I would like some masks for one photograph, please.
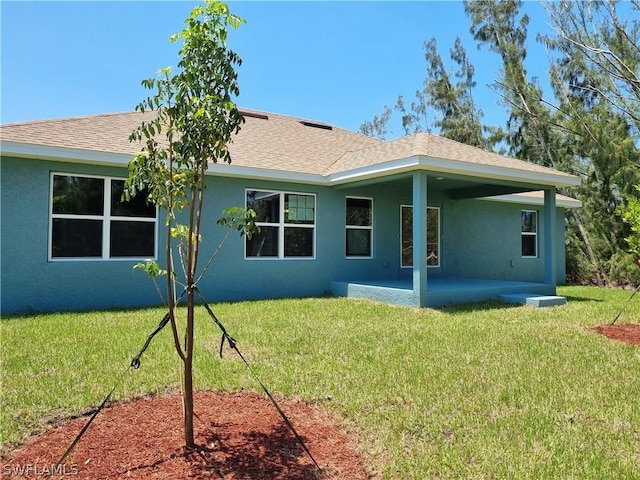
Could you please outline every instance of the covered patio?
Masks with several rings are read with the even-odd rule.
[[[465,161],[464,170],[455,172],[426,155],[410,157],[406,172],[391,177],[370,179],[358,185],[384,183],[390,193],[386,199],[391,211],[400,209],[403,204],[411,205],[411,240],[408,247],[403,243],[403,263],[396,273],[380,271],[367,275],[354,271],[352,279],[347,272],[331,282],[330,290],[334,295],[358,298],[366,298],[398,305],[417,307],[432,307],[490,300],[498,300],[542,306],[565,304],[567,299],[555,296],[558,278],[563,279],[564,247],[563,213],[558,208],[572,208],[576,205],[557,204],[556,187],[575,184],[575,178],[519,161],[510,166],[479,162],[478,171],[473,171]],[[535,212],[535,250],[526,253],[521,250],[523,212]],[[434,207],[439,210],[435,234],[430,238],[426,212]],[[395,245],[397,236],[393,227],[380,232],[379,243]],[[385,268],[393,263],[387,259],[401,254],[382,250],[379,255]],[[406,219],[387,218],[387,225],[402,224]],[[437,256],[436,264],[428,263],[434,249]],[[500,202],[508,202],[515,206],[502,208]]]
[[[493,300],[500,300],[512,303],[524,303],[537,306],[563,305],[567,299],[555,295],[555,286],[543,283],[494,280],[488,279],[434,276],[428,278],[426,293],[426,307],[437,307],[452,304],[457,304]],[[347,282],[332,282],[331,290],[334,295],[355,298],[365,298],[403,306],[419,306],[420,302],[414,290],[412,278],[393,280],[378,280]]]

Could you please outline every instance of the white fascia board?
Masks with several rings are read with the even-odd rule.
[[[291,183],[300,183],[316,185],[327,185],[327,177],[321,175],[259,168],[235,166],[233,164],[219,163],[209,164],[206,174],[222,177],[231,177],[261,180],[277,181]]]
[[[444,173],[492,179],[523,182],[546,186],[566,187],[581,185],[578,177],[549,173],[533,172],[502,167],[413,155],[409,157],[329,175],[325,175],[247,167],[240,167],[232,165],[210,164],[207,172],[211,174],[297,183],[304,183],[318,185],[337,185],[407,172],[417,169],[424,169],[436,173]],[[127,166],[134,155],[102,152],[75,148],[46,146],[20,142],[0,141],[0,154],[5,155],[12,155],[17,157],[113,166]]]
[[[76,163],[127,167],[134,155],[109,153],[74,148],[46,146],[19,142],[3,141],[0,144],[0,153],[5,156],[12,156],[22,158],[27,158]],[[327,185],[326,177],[319,175],[246,167],[239,167],[232,164],[219,163],[217,164],[209,164],[206,174],[227,177],[239,177],[253,179],[260,179],[293,183],[302,183],[320,185]]]
[[[52,146],[1,140],[0,145],[0,155],[5,156],[11,156],[21,158],[77,163],[126,166],[131,159],[132,155],[108,153],[75,148]],[[208,167],[206,174],[225,177],[232,176],[245,178],[292,182],[298,183],[308,181],[309,183],[322,184],[331,183],[326,176],[259,168],[234,166],[233,164],[211,163]],[[358,179],[360,175],[356,173],[354,179]]]
[[[436,171],[446,173],[460,174],[480,178],[521,182],[549,186],[562,187],[577,186],[581,184],[581,178],[572,175],[562,174],[557,174],[552,170],[545,172],[530,171],[522,169],[516,169],[505,167],[467,162],[462,162],[435,158],[426,157],[420,164],[432,171]]]
[[[581,181],[579,177],[567,175],[557,175],[551,171],[547,173],[523,170],[476,163],[455,161],[437,158],[418,156],[414,156],[392,161],[333,174],[329,178],[332,185],[373,178],[410,171],[418,168],[437,173],[460,175],[490,179],[523,182],[546,186],[566,187],[580,185]]]
[[[498,202],[523,204],[532,205],[544,205],[544,196],[529,195],[525,193],[520,194],[514,194],[500,195],[489,197],[478,198],[478,200],[493,201]],[[560,197],[556,196],[556,206],[564,208],[582,208],[582,202],[577,199],[566,197]]]
[[[62,147],[47,146],[17,142],[5,141],[0,141],[0,153],[5,156],[13,156],[21,158],[41,159],[45,160],[89,164],[116,166],[127,166],[134,155],[108,153],[81,149]]]
[[[420,163],[420,158],[416,156],[400,159],[369,166],[354,169],[329,175],[328,180],[331,185],[338,185],[347,183],[392,175],[412,171],[419,167]]]

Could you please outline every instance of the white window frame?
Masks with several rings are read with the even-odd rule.
[[[113,180],[125,182],[127,178],[95,175],[80,173],[60,172],[50,172],[49,197],[48,254],[49,262],[108,261],[114,262],[151,259],[156,260],[158,251],[158,224],[157,219],[158,215],[157,208],[154,218],[146,217],[112,216],[110,211],[111,201],[111,184]],[[89,178],[100,179],[104,181],[103,215],[95,215],[59,214],[53,212],[53,196],[54,176]],[[102,236],[102,256],[88,257],[53,257],[53,219],[92,220],[99,220],[103,223]],[[154,248],[153,257],[146,256],[142,257],[135,256],[127,257],[122,256],[110,257],[110,239],[111,221],[149,222],[154,224]]]
[[[539,249],[538,242],[538,232],[539,222],[538,218],[539,216],[537,210],[523,209],[521,211],[520,227],[521,225],[521,240],[520,244],[521,254],[521,258],[538,258]],[[522,230],[522,216],[524,212],[535,213],[535,232],[526,232]],[[522,249],[522,236],[534,236],[534,243],[535,251],[534,255],[524,255]]]
[[[427,265],[427,268],[441,268],[441,259],[442,255],[441,248],[441,211],[440,207],[434,206],[427,206],[427,210],[425,213],[425,221],[428,215],[428,210],[436,210],[437,212],[438,231],[437,234],[437,249],[438,253],[437,258],[437,265]],[[410,204],[402,204],[400,207],[400,263],[401,268],[407,268],[405,269],[413,268],[413,265],[403,265],[402,246],[403,236],[402,225],[402,217],[404,208],[409,208],[413,209],[413,206]],[[427,256],[429,253],[427,249]]]
[[[372,259],[374,250],[374,237],[373,233],[374,229],[374,201],[373,197],[355,196],[345,196],[345,212],[344,216],[345,222],[345,258],[350,260],[357,259]],[[367,226],[348,225],[346,222],[347,199],[368,200],[371,204],[371,224]],[[346,238],[348,230],[369,230],[370,240],[370,249],[371,253],[367,256],[363,255],[348,255],[346,248]]]
[[[249,208],[247,201],[247,192],[260,192],[277,194],[280,196],[279,207],[279,222],[255,222],[256,226],[274,227],[278,228],[278,256],[248,256],[246,246],[247,238],[245,238],[244,251],[244,260],[251,260],[265,261],[272,260],[315,260],[317,249],[316,235],[317,217],[317,196],[315,193],[303,192],[285,191],[263,188],[245,188],[245,209]],[[285,195],[294,195],[309,196],[314,198],[314,215],[313,224],[309,224],[289,223],[285,222]],[[308,228],[313,230],[313,256],[285,256],[285,228]]]

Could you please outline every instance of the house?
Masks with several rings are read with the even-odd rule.
[[[556,285],[565,279],[564,221],[566,209],[580,207],[579,201],[555,194],[558,188],[579,185],[578,177],[423,133],[384,142],[327,124],[269,113],[244,111],[246,122],[230,147],[232,164],[211,164],[208,175],[201,258],[205,259],[214,251],[226,231],[215,223],[228,206],[246,206],[256,210],[261,233],[249,239],[232,236],[199,286],[209,301],[311,296],[329,294],[371,298],[407,306],[435,306],[496,298],[502,295],[555,299]],[[163,214],[141,202],[122,204],[119,199],[129,160],[140,145],[128,142],[128,136],[149,113],[130,112],[10,124],[1,126],[1,313],[74,310],[152,305],[161,303],[154,286],[145,274],[131,267],[144,258],[158,258],[165,241]]]

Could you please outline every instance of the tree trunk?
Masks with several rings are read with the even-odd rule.
[[[187,320],[185,340],[185,349],[183,387],[184,430],[185,436],[185,446],[190,449],[195,448],[193,425],[193,379],[192,370],[193,350],[194,328],[194,292],[191,288],[188,292],[187,307]]]
[[[183,394],[184,414],[184,422],[185,446],[189,449],[195,448],[193,425],[193,394],[192,371],[192,357],[186,357],[184,364],[184,390]]]

